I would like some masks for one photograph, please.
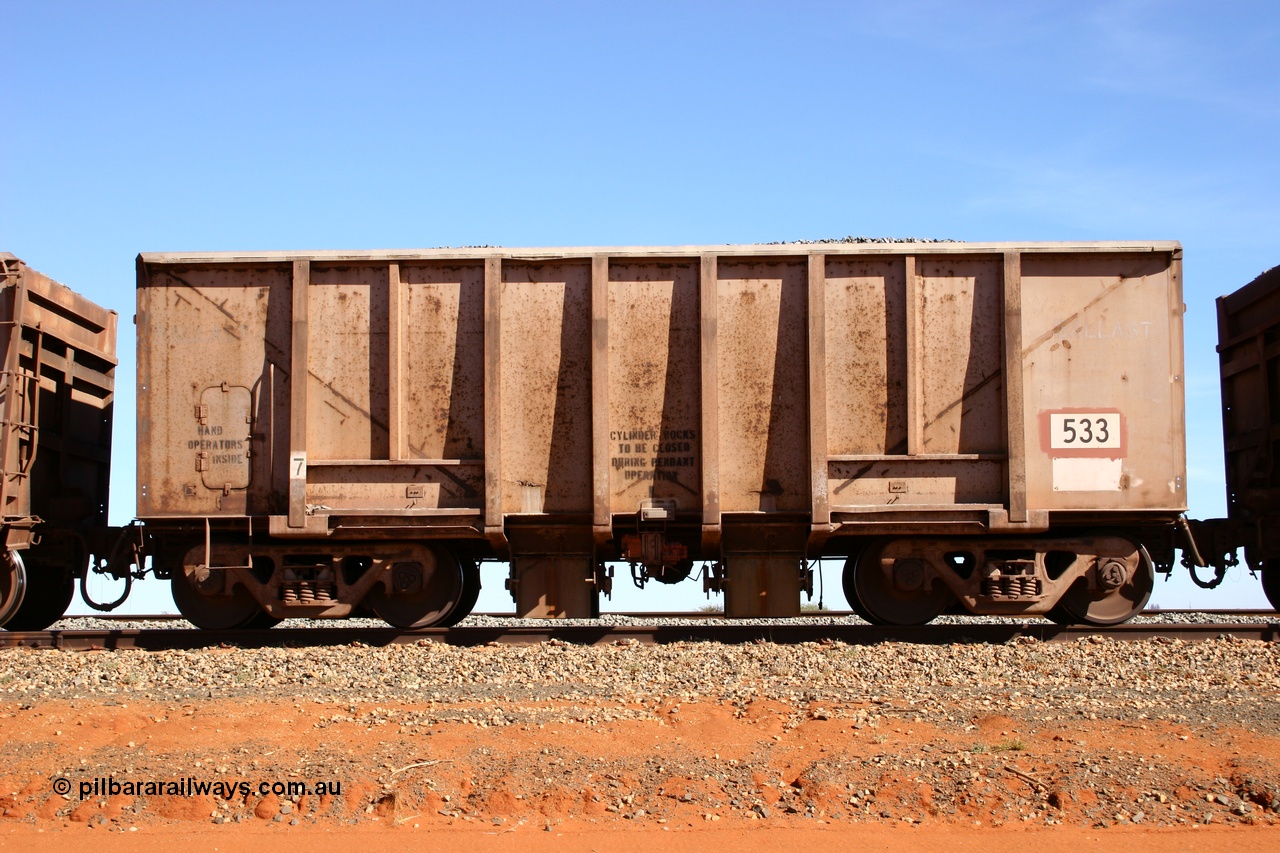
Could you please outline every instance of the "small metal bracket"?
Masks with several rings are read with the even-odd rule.
[[[614,573],[613,567],[602,561],[596,563],[592,580],[598,591],[604,594],[606,598],[611,599],[612,588]]]
[[[723,593],[728,583],[723,564],[719,562],[704,565],[703,578],[704,593],[709,597],[712,592]]]

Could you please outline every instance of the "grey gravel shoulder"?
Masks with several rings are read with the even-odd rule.
[[[648,646],[629,639],[601,645],[577,645],[557,640],[536,644],[457,647],[424,640],[413,644],[377,646],[355,643],[339,646],[88,652],[24,648],[0,649],[0,696],[15,700],[93,698],[168,701],[219,698],[296,698],[347,703],[387,701],[489,705],[529,702],[651,703],[656,700],[725,702],[742,706],[764,698],[804,709],[818,703],[849,709],[873,703],[919,717],[957,706],[1059,717],[1083,714],[1114,718],[1213,719],[1224,716],[1265,721],[1271,731],[1280,721],[1280,644],[1229,638],[1189,642],[1168,638],[1125,643],[1096,636],[1069,643],[1040,643],[1026,637],[1007,644],[929,645],[898,643],[858,646],[831,641],[794,644],[687,642]]]
[[[586,626],[609,625],[619,626],[648,625],[680,626],[707,625],[764,626],[785,625],[842,626],[868,624],[856,615],[812,615],[781,619],[730,619],[710,617],[665,617],[604,614],[598,618],[556,620],[554,624],[564,626]],[[1174,611],[1164,612],[1152,611],[1133,618],[1129,624],[1254,624],[1280,621],[1280,614],[1257,611]],[[51,630],[143,630],[151,628],[195,629],[190,623],[180,618],[152,619],[108,619],[90,616],[70,616],[51,626]],[[549,623],[542,619],[523,619],[501,614],[472,614],[459,623],[459,627],[544,627]],[[388,627],[379,619],[319,620],[292,619],[280,624],[287,627],[302,627],[346,625],[352,627]],[[932,622],[938,625],[989,624],[1009,623],[1010,619],[990,616],[942,616]],[[1037,616],[1024,621],[1041,622]]]

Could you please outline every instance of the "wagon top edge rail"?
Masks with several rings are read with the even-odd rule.
[[[935,255],[956,254],[987,254],[1014,251],[1025,253],[1086,252],[1182,253],[1179,241],[1114,241],[1080,242],[1056,242],[938,242],[723,244],[664,246],[486,247],[452,247],[368,250],[315,250],[247,252],[233,251],[199,252],[143,252],[138,255],[139,262],[146,264],[219,263],[267,263],[309,260],[364,262],[411,260],[475,259],[493,257],[526,260],[600,256],[689,258],[709,254],[724,256],[765,257],[806,254],[851,255],[879,255],[909,252]]]

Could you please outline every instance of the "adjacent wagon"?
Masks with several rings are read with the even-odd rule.
[[[1228,517],[1202,525],[1211,544],[1208,548],[1220,570],[1234,561],[1237,547],[1243,544],[1249,568],[1261,573],[1263,589],[1272,605],[1280,610],[1280,267],[1273,268],[1240,289],[1217,299]]]
[[[12,629],[41,630],[62,616],[93,552],[105,551],[110,465],[117,315],[42,274],[9,253],[0,253],[0,345],[4,359],[0,377],[0,533],[0,624]]]

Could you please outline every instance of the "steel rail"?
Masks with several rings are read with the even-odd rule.
[[[923,644],[1005,644],[1024,638],[1042,642],[1069,642],[1097,636],[1124,642],[1164,638],[1190,642],[1224,637],[1280,642],[1280,621],[1251,623],[1126,624],[1112,627],[1068,626],[1039,622],[918,626],[824,625],[801,624],[621,625],[478,626],[406,631],[388,627],[280,628],[261,630],[210,631],[187,629],[142,629],[62,630],[35,632],[0,632],[0,648],[91,650],[132,649],[154,651],[219,647],[257,648],[286,646],[303,647],[359,644],[377,646],[426,642],[472,647],[491,643],[532,644],[557,641],[578,645],[609,644],[632,641],[644,644],[662,644],[682,642],[771,643],[840,642],[856,646],[892,642]]]
[[[1280,618],[1280,613],[1272,609],[1238,609],[1181,608],[1144,610],[1134,618],[1186,614],[1197,614],[1231,616],[1249,616],[1260,617],[1259,621],[1263,622],[1272,617]],[[692,619],[705,620],[726,618],[723,611],[698,610],[694,611],[603,611],[600,617],[620,617],[640,619]],[[185,617],[175,613],[147,614],[92,613],[66,614],[62,620],[89,619],[130,622],[167,621],[181,621]],[[853,610],[802,611],[797,618],[846,618],[856,615]],[[475,611],[470,615],[496,619],[516,619],[523,618],[512,612],[489,612]]]

